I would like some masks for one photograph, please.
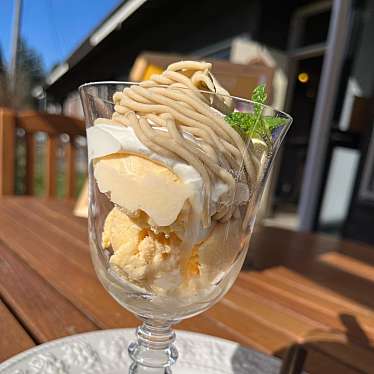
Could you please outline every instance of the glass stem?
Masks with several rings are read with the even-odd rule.
[[[171,327],[171,323],[143,319],[143,323],[136,331],[137,341],[130,344],[128,350],[130,356],[133,362],[129,370],[129,374],[171,374],[170,366],[175,363],[178,357],[178,353],[174,345],[175,335]]]

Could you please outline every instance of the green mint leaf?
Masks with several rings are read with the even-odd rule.
[[[265,89],[266,88],[265,84],[261,84],[257,86],[253,91],[251,98],[252,101],[259,104],[265,104],[267,97],[267,95]],[[262,105],[258,105],[254,104],[254,111],[256,115],[261,114],[263,108]]]
[[[274,130],[274,129],[283,125],[286,123],[286,119],[278,117],[264,116],[263,117],[263,121],[264,121],[266,126],[269,130],[270,131]]]
[[[225,117],[226,122],[227,122],[234,127],[236,127],[240,129],[245,132],[252,128],[254,123],[254,115],[250,113],[237,112],[233,112],[231,113]]]
[[[254,102],[253,109],[253,113],[233,112],[225,116],[225,120],[237,131],[243,135],[252,138],[258,138],[263,140],[268,144],[272,143],[271,132],[276,128],[283,125],[286,121],[282,118],[262,115],[263,109],[263,105],[265,104],[267,97],[265,84],[261,84],[255,88],[250,99]]]
[[[267,98],[266,89],[266,85],[264,84],[260,84],[254,89],[252,94],[251,99],[253,101],[260,104],[265,104]]]
[[[257,126],[258,121],[257,117],[254,113],[234,112],[225,117],[226,122],[227,122],[236,130],[244,135],[258,138],[264,135],[261,129],[261,126]]]
[[[261,84],[255,88],[252,94],[251,99],[254,103],[254,113],[255,119],[252,131],[247,135],[254,136],[258,134],[267,142],[270,142],[271,138],[271,134],[264,123],[262,119],[263,105],[266,101],[267,97],[265,89],[265,84]]]

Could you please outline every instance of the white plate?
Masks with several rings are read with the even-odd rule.
[[[0,365],[0,374],[125,374],[130,361],[127,354],[127,347],[130,341],[134,341],[134,329],[116,329],[86,333],[56,340],[36,347],[15,356]],[[182,331],[177,331],[177,338],[176,345],[180,354],[177,364],[173,366],[173,374],[246,374],[250,373],[259,374],[277,374],[280,370],[280,360],[244,348],[233,342],[211,336]]]

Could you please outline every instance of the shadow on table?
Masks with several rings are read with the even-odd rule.
[[[299,301],[308,300],[308,296],[324,300],[335,308],[335,312],[340,313],[339,318],[343,326],[340,330],[322,331],[316,331],[305,337],[303,342],[287,347],[274,354],[277,356],[296,361],[304,354],[306,360],[305,368],[318,368],[317,372],[329,372],[330,365],[338,367],[334,372],[338,373],[341,368],[354,367],[353,371],[365,373],[374,373],[374,348],[370,340],[354,315],[357,307],[365,310],[374,309],[374,279],[372,269],[374,262],[374,248],[349,241],[343,241],[327,236],[311,234],[303,234],[282,229],[258,228],[255,233],[251,242],[248,256],[243,267],[244,272],[259,272],[259,276],[254,278],[259,282],[272,283],[274,293],[279,282],[283,294],[291,298],[295,290],[300,297]],[[299,373],[300,371],[293,372],[288,365],[284,365],[281,374]],[[321,362],[321,358],[325,358],[326,362]],[[344,299],[339,300],[338,294]],[[327,371],[321,371],[322,366]],[[352,302],[351,308],[348,301]],[[244,371],[236,371],[240,374]]]
[[[361,346],[368,347],[372,347],[374,355],[374,348],[371,343],[367,335],[358,322],[355,316],[348,314],[339,314],[339,317],[346,329],[346,335],[348,342],[353,342]]]
[[[371,266],[374,262],[374,248],[353,242],[341,241],[332,237],[312,234],[303,234],[281,229],[258,228],[254,234],[250,246],[248,255],[243,267],[242,271],[265,271],[272,268],[281,267],[288,269],[297,276],[301,276],[323,287],[350,299],[360,304],[374,309],[374,300],[372,296],[374,292],[374,280]]]
[[[305,337],[303,343],[296,343],[289,347],[276,352],[275,355],[283,358],[281,368],[277,374],[300,374],[304,371],[312,370],[315,371],[316,366],[325,373],[328,367],[331,371],[331,367],[336,362],[335,374],[342,366],[349,367],[353,367],[363,373],[372,373],[374,369],[372,362],[374,362],[374,348],[365,332],[361,327],[357,320],[353,315],[345,314],[340,314],[339,317],[345,328],[345,333],[334,331],[329,332],[317,330],[312,332]],[[311,357],[309,349],[323,353],[331,358],[331,362],[323,369],[325,363],[321,362],[315,362],[315,358]]]

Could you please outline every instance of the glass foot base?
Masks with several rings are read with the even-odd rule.
[[[152,321],[145,320],[142,326],[138,327],[136,331],[137,341],[130,344],[128,348],[129,355],[133,362],[129,369],[129,374],[171,374],[172,372],[170,367],[175,363],[178,357],[178,353],[174,345],[175,338],[175,334],[171,328],[171,323],[159,323]]]
[[[143,366],[140,366],[135,363],[134,363],[130,366],[129,370],[129,374],[172,374],[170,367],[166,368],[151,368]]]
[[[204,373],[204,368],[203,370],[195,368],[185,368],[187,367],[182,368],[178,368],[178,366],[174,367],[173,366],[171,371],[170,367],[163,371],[157,371],[161,369],[155,369],[157,370],[152,372],[152,368],[145,368],[151,370],[149,371],[143,371],[140,373],[149,374],[161,374],[159,373],[166,374],[171,374],[169,373],[176,374],[200,374]],[[139,372],[137,371],[132,371],[137,368],[130,367],[129,372],[130,374],[134,374]],[[116,374],[118,373],[114,373],[112,374]]]

